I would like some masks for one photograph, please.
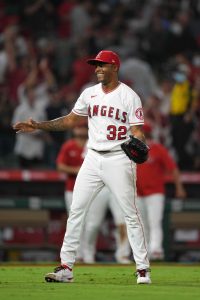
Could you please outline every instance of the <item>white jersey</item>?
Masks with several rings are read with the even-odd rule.
[[[120,145],[125,141],[129,139],[130,131],[130,127],[134,125],[140,125],[144,124],[143,110],[140,98],[132,89],[122,82],[113,90],[107,93],[103,91],[101,82],[98,84],[84,90],[78,99],[72,111],[76,114],[82,116],[88,116],[89,135],[88,148],[100,151],[112,151],[121,149]]]

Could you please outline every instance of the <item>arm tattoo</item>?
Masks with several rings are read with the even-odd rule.
[[[40,122],[39,122],[37,127],[39,128],[37,129],[41,129],[47,131],[63,131],[69,128],[69,125],[67,121],[66,123],[66,117],[61,117],[53,120]]]

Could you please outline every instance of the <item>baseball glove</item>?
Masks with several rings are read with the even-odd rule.
[[[138,164],[144,163],[148,158],[149,147],[143,142],[140,140],[131,135],[130,134],[130,139],[122,144],[121,147],[126,154],[129,158],[131,160]]]

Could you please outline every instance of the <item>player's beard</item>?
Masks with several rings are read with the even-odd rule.
[[[105,73],[99,73],[101,74],[97,74],[97,79],[100,84],[101,82],[103,86],[107,86],[108,85],[110,81],[109,82],[108,76],[105,76]]]
[[[98,73],[96,74],[97,78],[98,82],[99,82],[103,83],[105,78],[105,77],[103,73]]]

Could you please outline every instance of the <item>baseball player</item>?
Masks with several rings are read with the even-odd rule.
[[[95,198],[88,211],[83,231],[81,235],[79,248],[78,249],[76,259],[78,261],[82,261],[85,263],[95,263],[96,245],[97,237],[99,229],[102,224],[107,208],[109,208],[112,214],[117,228],[115,238],[116,236],[116,249],[115,258],[118,263],[127,264],[131,262],[129,258],[130,254],[130,247],[127,236],[124,216],[119,205],[106,187],[105,186]],[[73,127],[73,138],[65,142],[62,146],[58,154],[56,161],[57,169],[67,175],[65,190],[65,203],[67,211],[69,212],[71,207],[73,191],[76,177],[85,157],[87,151],[86,147],[88,135],[88,128],[87,123]]]
[[[150,147],[149,156],[147,161],[137,167],[137,188],[138,196],[136,200],[138,208],[140,211],[144,224],[145,234],[147,238],[150,257],[151,260],[164,260],[163,244],[163,231],[162,224],[165,201],[165,174],[171,174],[174,180],[176,197],[180,198],[184,198],[186,195],[185,191],[180,179],[179,171],[175,162],[165,147],[161,144],[152,140],[151,134],[152,132],[152,128],[150,124],[145,124],[143,128],[148,144]]]
[[[18,133],[32,132],[38,129],[49,131],[64,130],[74,127],[77,123],[82,121],[87,117],[89,128],[88,132],[89,136],[87,154],[77,176],[73,193],[73,199],[69,217],[67,223],[67,229],[65,234],[61,251],[61,265],[54,270],[54,272],[46,274],[45,279],[48,282],[73,282],[73,268],[79,243],[82,228],[88,208],[93,200],[103,187],[107,186],[118,202],[124,213],[128,236],[136,265],[137,284],[147,284],[151,283],[148,255],[142,222],[135,203],[136,193],[136,164],[128,158],[124,151],[122,151],[122,146],[128,143],[130,139],[129,134],[140,140],[145,140],[142,128],[144,122],[142,105],[139,96],[129,87],[118,80],[118,73],[120,66],[120,60],[117,54],[112,51],[104,50],[99,52],[94,59],[90,59],[86,62],[94,66],[98,82],[97,84],[84,90],[79,97],[71,113],[63,117],[48,121],[38,122],[31,119],[14,124],[13,127]],[[135,156],[138,156],[138,152],[132,151]]]

